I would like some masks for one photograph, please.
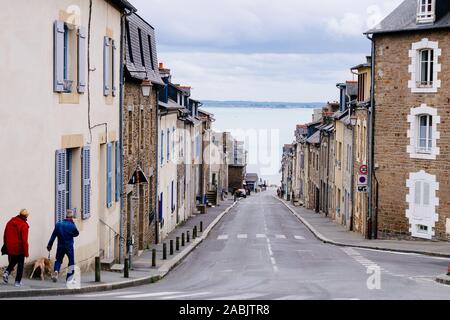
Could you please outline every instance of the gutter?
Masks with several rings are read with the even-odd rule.
[[[138,10],[133,7],[128,13],[124,12],[121,16],[121,23],[120,56],[120,82],[119,105],[119,123],[120,137],[119,141],[120,155],[120,168],[123,168],[123,118],[124,96],[124,68],[125,60],[124,49],[124,45],[123,41],[125,33],[124,29],[125,27],[125,19],[137,11]],[[124,260],[124,230],[123,211],[124,207],[123,198],[123,170],[121,170],[120,175],[120,192],[121,196],[120,203],[120,225],[119,254],[119,264]]]
[[[368,199],[369,197],[368,205],[367,228],[366,237],[369,239],[376,239],[377,237],[376,223],[377,219],[377,214],[373,207],[374,202],[373,195],[373,186],[374,164],[374,124],[375,110],[374,106],[375,102],[374,90],[375,86],[375,43],[372,36],[366,35],[367,38],[371,41],[372,47],[371,53],[372,57],[371,62],[372,63],[371,70],[371,84],[370,103],[368,115],[369,116],[368,127],[368,168],[369,172],[368,181],[369,188]]]

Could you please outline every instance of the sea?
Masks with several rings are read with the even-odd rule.
[[[243,106],[238,103],[233,107],[233,103],[217,106],[207,103],[201,108],[210,113],[214,114],[215,121],[213,124],[213,130],[217,132],[229,132],[237,139],[245,142],[245,147],[248,152],[247,163],[247,173],[257,173],[260,178],[270,184],[280,185],[281,181],[281,165],[282,149],[284,144],[291,144],[294,140],[294,132],[297,124],[304,124],[312,121],[313,110],[325,105],[321,103],[307,103],[304,108],[302,104],[287,107],[283,104],[269,105],[258,105],[255,107],[247,104]]]

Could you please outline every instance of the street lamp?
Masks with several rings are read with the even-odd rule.
[[[144,97],[149,97],[151,92],[152,85],[150,81],[149,81],[147,77],[145,80],[143,80],[141,85],[142,93]]]
[[[357,117],[353,116],[350,118],[350,123],[352,127],[355,127],[357,123]]]

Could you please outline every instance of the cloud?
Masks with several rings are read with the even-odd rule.
[[[200,0],[132,0],[140,15],[156,28],[159,59],[173,70],[174,81],[195,86],[195,96],[200,99],[245,100],[323,101],[333,99],[336,94],[335,83],[351,78],[349,67],[361,63],[370,52],[370,42],[362,34],[394,9],[403,0],[324,0],[316,1],[282,0],[232,0],[222,1]]]

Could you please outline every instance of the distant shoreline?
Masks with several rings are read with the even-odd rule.
[[[272,109],[301,109],[310,108],[308,109],[320,108],[327,103],[320,102],[302,103],[278,102],[264,102],[242,101],[202,101],[204,108],[249,108]]]

